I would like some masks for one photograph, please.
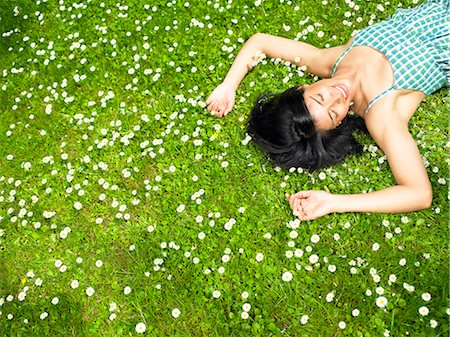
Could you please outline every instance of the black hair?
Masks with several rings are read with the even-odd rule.
[[[300,167],[313,171],[322,167],[341,162],[349,153],[358,153],[362,151],[362,145],[357,142],[353,135],[354,131],[358,130],[368,133],[362,118],[347,115],[337,128],[320,133],[316,128],[313,120],[304,102],[303,91],[297,87],[293,87],[279,94],[262,94],[256,102],[247,125],[249,134],[257,145],[268,152],[269,158],[273,163],[283,168]]]

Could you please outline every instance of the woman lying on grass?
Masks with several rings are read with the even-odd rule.
[[[432,200],[432,189],[417,146],[408,130],[408,122],[424,98],[449,83],[450,62],[450,27],[449,0],[429,0],[419,6],[410,10],[400,9],[389,19],[361,30],[344,45],[326,49],[320,49],[308,44],[270,35],[258,33],[252,36],[241,49],[224,80],[211,94],[206,101],[208,110],[218,117],[225,116],[233,107],[237,87],[254,63],[258,51],[270,58],[280,58],[299,66],[306,66],[309,72],[322,78],[314,84],[291,88],[278,95],[262,95],[253,109],[247,129],[256,144],[268,152],[271,161],[284,168],[301,167],[311,170],[342,161],[347,154],[360,151],[361,147],[352,136],[352,132],[358,129],[367,131],[386,155],[397,184],[376,192],[364,194],[338,195],[316,190],[304,191],[286,196],[294,213],[302,220],[310,220],[334,212],[374,212],[389,213],[414,211],[430,207]],[[357,117],[348,116],[350,106]]]

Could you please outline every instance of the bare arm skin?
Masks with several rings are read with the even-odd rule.
[[[393,174],[398,184],[379,191],[362,195],[343,195],[337,197],[336,206],[336,211],[340,212],[353,211],[359,211],[391,213],[414,211],[430,207],[432,199],[432,193],[431,186],[416,144],[412,137],[408,131],[406,125],[384,125],[383,128],[372,133],[374,138],[386,155]]]
[[[206,101],[208,110],[214,113],[217,117],[221,117],[227,114],[232,108],[234,104],[235,94],[237,88],[242,80],[257,60],[257,50],[270,58],[279,58],[285,61],[288,61],[298,66],[306,66],[308,71],[315,75],[322,77],[329,77],[333,66],[338,57],[343,53],[347,45],[324,49],[317,48],[309,44],[288,39],[272,35],[260,33],[256,33],[248,39],[236,57],[222,84],[217,87],[211,94]]]

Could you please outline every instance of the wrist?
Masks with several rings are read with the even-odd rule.
[[[222,84],[230,89],[231,89],[235,92],[236,92],[239,85],[239,82],[234,81],[231,79],[227,79],[226,77],[222,83]]]
[[[344,212],[342,205],[342,195],[336,194],[332,194],[332,213],[340,213]]]

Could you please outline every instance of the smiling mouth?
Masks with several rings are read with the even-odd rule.
[[[347,99],[348,95],[346,90],[347,89],[340,86],[334,86],[334,88],[338,90],[342,94],[345,99]]]

